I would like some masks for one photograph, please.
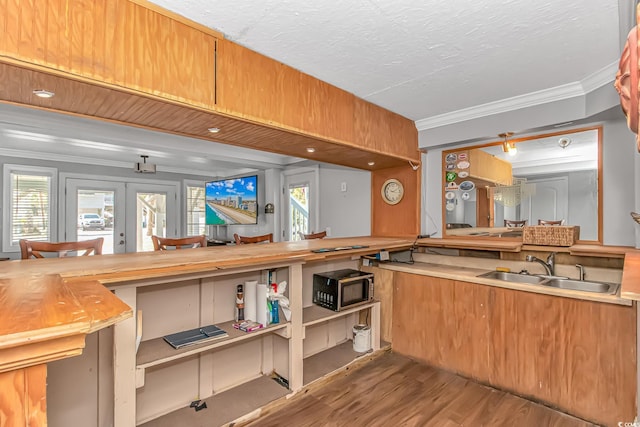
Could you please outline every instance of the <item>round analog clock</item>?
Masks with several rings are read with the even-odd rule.
[[[388,179],[383,183],[381,190],[381,194],[383,199],[387,204],[394,205],[398,203],[402,200],[404,193],[404,189],[402,183],[396,179]]]

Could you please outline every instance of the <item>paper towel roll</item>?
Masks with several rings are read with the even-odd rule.
[[[257,314],[256,309],[257,297],[256,299],[257,285],[257,281],[246,281],[244,290],[245,318],[247,320],[257,321],[256,314]]]
[[[266,327],[268,324],[268,312],[267,303],[268,289],[266,284],[258,284],[256,294],[256,322],[260,323]]]

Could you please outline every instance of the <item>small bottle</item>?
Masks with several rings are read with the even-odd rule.
[[[273,324],[279,323],[279,302],[276,298],[271,301],[271,323],[275,323]]]

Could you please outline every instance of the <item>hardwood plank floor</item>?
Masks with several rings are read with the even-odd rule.
[[[359,368],[346,371],[333,381],[295,397],[289,402],[270,413],[266,413],[246,425],[251,427],[310,426],[343,427],[365,426],[369,427],[406,426],[431,426],[435,427],[464,426],[501,426],[536,427],[545,426],[568,427],[585,427],[594,425],[544,406],[504,392],[481,385],[472,381],[431,367],[394,353],[388,352]]]

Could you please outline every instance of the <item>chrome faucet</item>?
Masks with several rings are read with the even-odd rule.
[[[555,252],[551,252],[547,258],[546,262],[534,256],[530,255],[526,255],[526,261],[531,262],[537,262],[541,264],[545,269],[547,275],[552,276],[555,274]]]

